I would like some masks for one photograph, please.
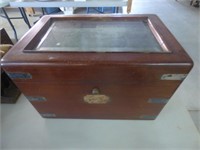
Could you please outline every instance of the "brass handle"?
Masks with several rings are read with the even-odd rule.
[[[100,94],[100,90],[97,88],[93,88],[92,90],[92,94]]]
[[[84,102],[90,104],[105,104],[109,102],[110,100],[111,99],[107,96],[102,94],[100,94],[100,90],[97,88],[93,88],[92,90],[92,94],[89,94],[83,97]]]

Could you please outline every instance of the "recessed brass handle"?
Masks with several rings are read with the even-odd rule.
[[[102,94],[100,94],[100,90],[97,88],[93,88],[92,90],[92,94],[89,94],[83,97],[84,102],[90,104],[105,104],[109,102],[110,100],[111,99],[107,96]]]
[[[100,90],[97,88],[93,88],[92,90],[92,94],[100,94]]]

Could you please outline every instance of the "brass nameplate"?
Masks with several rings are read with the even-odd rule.
[[[108,96],[104,95],[97,94],[99,95],[95,94],[94,95],[92,94],[90,95],[88,95],[84,96],[84,102],[85,102],[89,104],[105,104],[109,102],[110,100],[110,98]]]

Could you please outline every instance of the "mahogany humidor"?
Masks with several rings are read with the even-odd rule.
[[[8,75],[40,114],[44,117],[49,118],[83,118],[106,119],[134,119],[151,120],[156,118],[161,110],[189,73],[193,65],[193,62],[175,38],[156,15],[146,14],[148,15],[83,15],[61,16],[45,16],[38,21],[9,52],[5,55],[1,61],[1,65]]]

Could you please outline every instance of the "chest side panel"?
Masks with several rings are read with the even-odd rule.
[[[13,79],[17,85],[38,111],[40,114],[53,114],[59,118],[89,118],[112,119],[152,119],[159,114],[161,110],[176,90],[186,76],[190,69],[190,67],[181,65],[182,66],[144,66],[140,65],[138,66],[85,66],[73,67],[65,66],[54,68],[56,67],[14,67],[6,68],[7,73],[22,72],[29,73],[32,77],[28,79]],[[93,101],[103,98],[94,97],[97,95],[105,96],[109,98],[108,102],[104,103],[89,103],[83,99],[89,95]],[[173,75],[186,75],[182,78],[174,78]],[[98,93],[93,93],[93,89],[99,89]]]

